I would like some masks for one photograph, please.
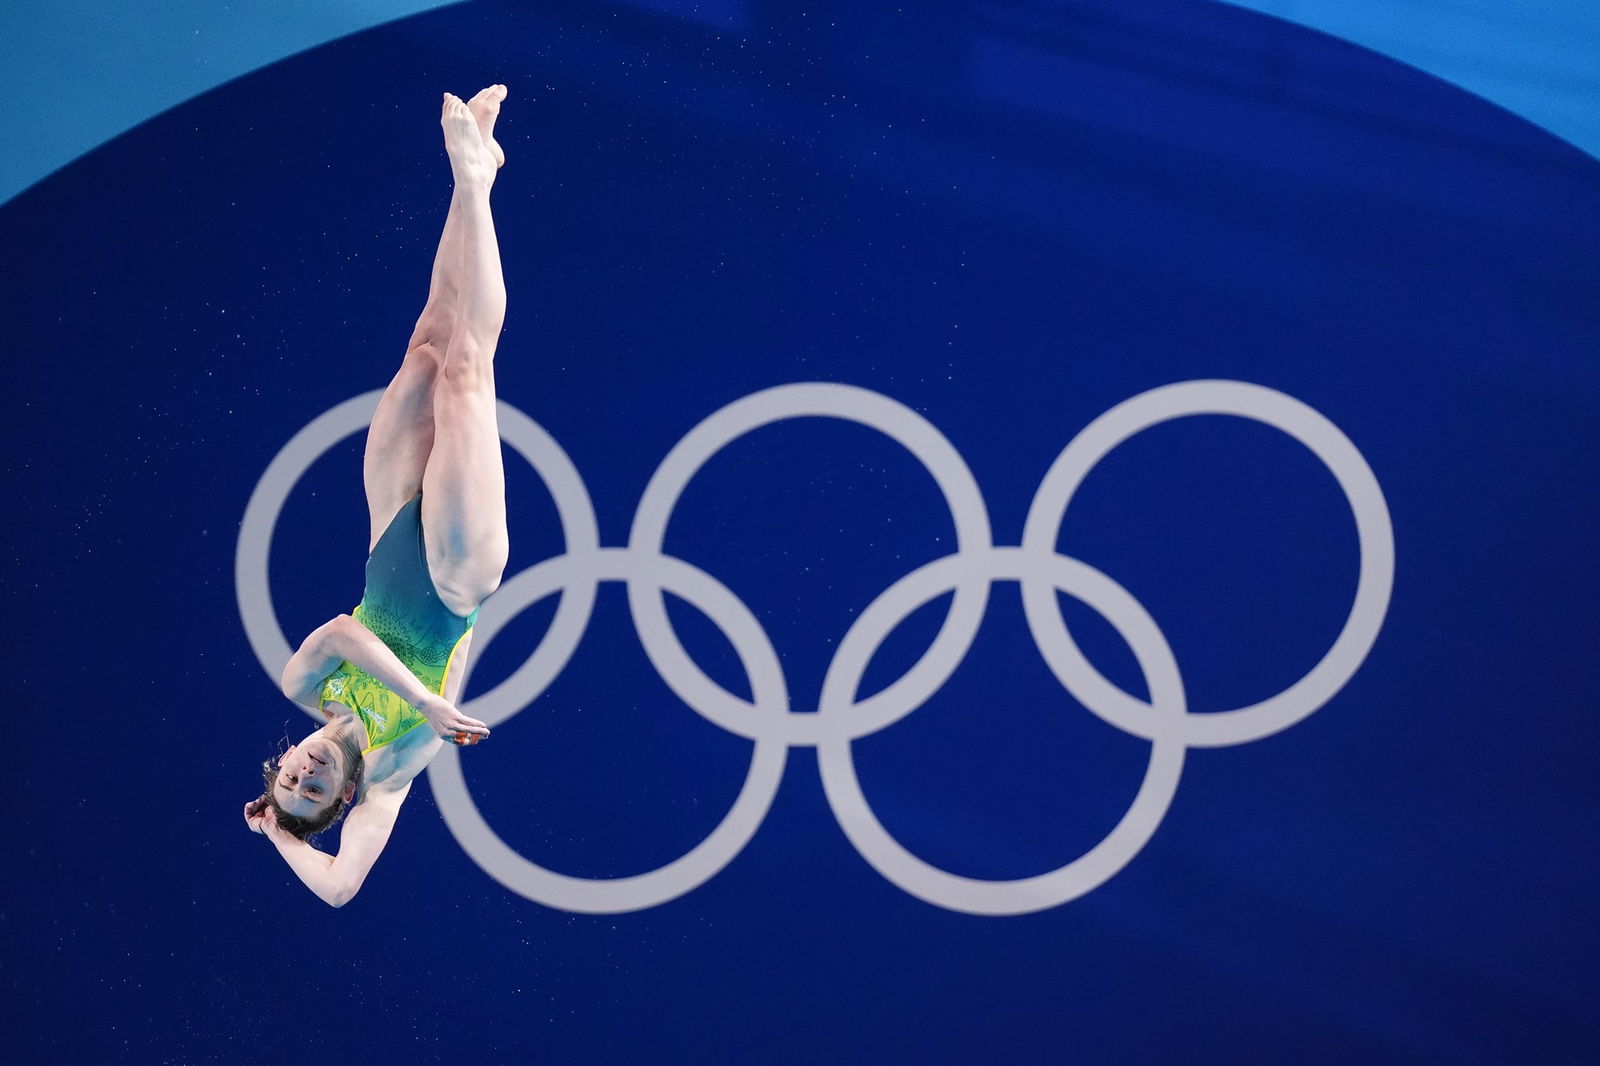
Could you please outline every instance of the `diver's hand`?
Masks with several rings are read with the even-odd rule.
[[[491,734],[485,723],[464,715],[451,703],[440,696],[430,694],[426,700],[413,706],[426,717],[437,735],[449,742],[464,746],[477,743]]]
[[[253,832],[265,835],[269,827],[276,828],[275,812],[267,798],[263,796],[251,801],[244,805],[243,815],[247,825]]]

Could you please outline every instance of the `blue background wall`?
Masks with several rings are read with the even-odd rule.
[[[30,1061],[256,1061],[305,1051],[423,1061],[1028,1062],[1589,1062],[1598,1050],[1594,696],[1600,162],[1499,106],[1362,47],[1234,6],[1172,3],[940,4],[910,10],[729,4],[621,6],[468,2],[387,23],[255,70],[131,129],[0,206],[11,380],[4,394],[7,627],[18,655],[14,739],[5,773],[4,1044]],[[386,381],[421,302],[449,184],[435,121],[440,90],[468,93],[494,79],[510,85],[496,198],[511,305],[499,360],[499,391],[565,448],[593,498],[601,544],[623,545],[649,477],[678,440],[719,407],[776,384],[830,380],[873,390],[914,410],[946,436],[980,485],[996,544],[1015,545],[1044,472],[1083,426],[1135,393],[1190,378],[1233,378],[1284,391],[1332,419],[1371,465],[1393,519],[1396,572],[1385,627],[1354,678],[1305,721],[1249,744],[1189,750],[1177,795],[1150,843],[1093,892],[1019,917],[977,917],[916,899],[872,870],[839,828],[810,747],[790,749],[775,799],[747,847],[706,883],[656,907],[602,916],[543,906],[512,892],[465,853],[423,780],[362,896],[341,912],[323,908],[237,819],[261,759],[309,720],[281,700],[246,636],[233,578],[242,514],[268,463],[315,416]],[[1120,582],[1161,626],[1197,715],[1271,697],[1316,663],[1344,623],[1359,564],[1352,512],[1327,468],[1288,436],[1248,420],[1204,415],[1151,428],[1098,464],[1071,505],[1057,548]],[[956,672],[914,714],[852,746],[865,794],[885,826],[923,860],[974,879],[1026,878],[1088,852],[1130,807],[1153,746],[1103,722],[1062,689],[1034,648],[1016,583],[1001,581]],[[545,692],[461,760],[477,807],[509,846],[574,877],[621,877],[667,864],[713,831],[743,785],[753,746],[686,708],[646,660],[620,583],[605,583],[575,656]],[[848,627],[887,586],[951,549],[956,531],[930,476],[902,447],[855,423],[811,417],[759,428],[707,461],[671,516],[665,546],[732,589],[771,637],[795,710],[811,710]],[[365,521],[354,436],[315,462],[290,495],[270,547],[273,604],[292,639],[358,599]],[[540,475],[511,457],[512,575],[564,551],[555,504]],[[1099,614],[1064,597],[1060,606],[1091,661],[1131,693],[1146,695],[1134,658]],[[555,609],[550,599],[515,617],[484,650],[473,691],[511,674],[538,643]],[[740,695],[750,686],[718,628],[679,602],[671,615],[705,672]],[[893,682],[934,638],[947,598],[910,617],[869,667],[867,692]]]

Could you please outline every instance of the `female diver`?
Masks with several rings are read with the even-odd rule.
[[[400,368],[377,407],[367,436],[363,477],[372,528],[362,603],[312,632],[284,667],[282,689],[290,699],[327,717],[327,723],[265,767],[266,792],[243,808],[248,827],[268,837],[296,875],[320,898],[336,908],[355,896],[384,846],[414,780],[446,741],[473,744],[490,734],[485,724],[463,715],[455,706],[478,606],[498,586],[508,556],[503,476],[492,361],[505,312],[505,290],[488,198],[503,156],[492,131],[507,89],[495,84],[466,102],[445,93],[441,123],[455,186],[432,272],[429,294]],[[337,855],[313,849],[306,839],[334,822],[349,807]]]

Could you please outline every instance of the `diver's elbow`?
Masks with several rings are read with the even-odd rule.
[[[358,889],[354,887],[337,889],[323,896],[323,901],[331,907],[336,909],[341,908],[354,898]]]

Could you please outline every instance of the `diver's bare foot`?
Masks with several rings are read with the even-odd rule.
[[[453,94],[445,93],[442,107],[441,124],[454,178],[458,186],[487,185],[492,182],[495,171],[494,160],[484,142],[475,119],[464,102]]]
[[[493,136],[493,131],[502,101],[507,97],[507,87],[501,83],[484,88],[468,102],[467,106],[477,123],[480,133],[494,160],[496,167],[503,166],[505,161],[504,152]]]

